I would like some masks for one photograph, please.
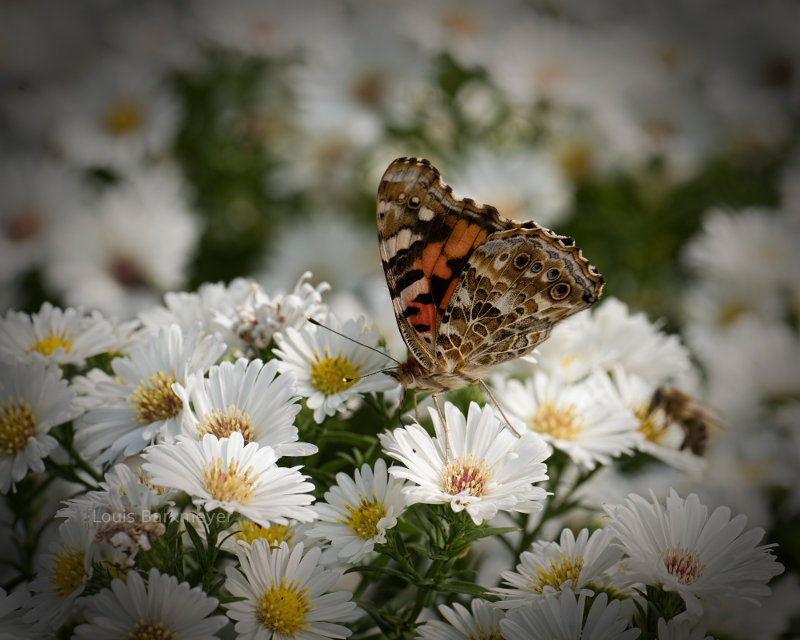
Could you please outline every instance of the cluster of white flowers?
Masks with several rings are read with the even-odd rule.
[[[5,495],[28,490],[57,469],[74,468],[72,480],[91,490],[77,491],[54,515],[62,521],[48,548],[37,555],[37,574],[26,586],[28,600],[9,594],[8,604],[34,635],[75,624],[76,637],[100,637],[115,630],[139,633],[158,626],[208,637],[227,624],[241,637],[282,633],[286,637],[346,637],[360,613],[347,587],[334,591],[346,568],[392,556],[412,508],[443,508],[479,529],[487,523],[562,526],[558,542],[536,537],[521,551],[515,570],[503,569],[469,610],[457,603],[439,608],[443,621],[429,620],[419,628],[420,638],[448,638],[492,628],[505,637],[521,638],[546,631],[590,637],[635,637],[642,603],[656,594],[666,603],[658,625],[703,631],[727,607],[756,603],[770,593],[766,583],[783,570],[769,546],[758,546],[765,531],[746,528],[746,517],[719,506],[710,514],[694,493],[684,499],[671,489],[664,504],[632,494],[620,503],[591,504],[596,488],[581,499],[594,531],[582,527],[576,534],[556,512],[597,469],[612,473],[618,459],[638,451],[684,470],[702,471],[699,456],[681,449],[684,430],[663,412],[649,411],[655,389],[686,379],[689,363],[686,348],[614,299],[558,327],[536,356],[496,371],[492,381],[498,401],[512,419],[507,426],[498,407],[471,402],[465,415],[451,401],[430,415],[434,435],[417,421],[394,429],[388,421],[366,436],[385,455],[321,484],[303,473],[303,465],[281,466],[281,458],[317,455],[333,425],[382,406],[389,422],[395,384],[383,373],[377,332],[366,330],[364,319],[342,321],[329,312],[313,323],[278,323],[271,350],[244,344],[228,348],[221,338],[240,311],[223,288],[212,295],[172,294],[166,307],[152,308],[122,330],[98,313],[46,304],[36,315],[10,311],[0,323],[3,444],[0,482]],[[182,545],[216,544],[230,558],[226,577],[213,594],[151,562],[176,525]],[[317,289],[293,301],[294,322],[322,309]],[[193,300],[180,319],[195,322],[187,332],[175,322],[179,299]],[[127,618],[102,615],[108,607],[125,609]],[[239,599],[219,605],[220,588]],[[301,442],[299,427],[321,439]],[[636,351],[627,341],[637,335]]]

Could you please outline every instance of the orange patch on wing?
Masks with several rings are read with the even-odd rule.
[[[449,284],[447,289],[444,294],[438,308],[442,310],[446,309],[448,303],[455,289],[458,282],[455,278]]]
[[[461,258],[468,254],[472,248],[476,245],[476,239],[482,234],[481,241],[485,235],[485,231],[479,226],[475,224],[471,224],[464,220],[458,220],[453,228],[452,232],[443,249],[443,253],[449,258]]]
[[[429,277],[434,271],[435,266],[438,259],[441,256],[444,244],[443,242],[433,242],[423,248],[421,267],[424,274]],[[419,268],[415,261],[414,267]],[[437,273],[436,275],[441,275]]]

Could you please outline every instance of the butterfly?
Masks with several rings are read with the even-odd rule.
[[[495,402],[482,378],[489,367],[526,355],[547,338],[555,324],[595,303],[601,294],[605,279],[584,257],[571,238],[558,235],[532,221],[517,222],[502,217],[494,207],[455,197],[436,169],[428,160],[402,156],[391,163],[384,173],[377,193],[377,226],[381,258],[399,330],[409,350],[410,358],[393,368],[382,370],[408,390],[430,390],[440,417],[437,394],[479,382]]]

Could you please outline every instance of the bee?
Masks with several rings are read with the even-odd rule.
[[[679,449],[683,450],[688,449],[697,456],[703,455],[707,445],[710,427],[720,427],[721,421],[717,414],[709,407],[703,404],[687,394],[673,387],[660,386],[653,392],[647,412],[647,416],[652,416],[660,411],[666,419],[679,425],[684,431],[684,439]]]

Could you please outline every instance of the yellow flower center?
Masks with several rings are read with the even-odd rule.
[[[294,535],[288,525],[273,525],[269,527],[265,527],[249,520],[241,519],[234,525],[235,538],[251,544],[254,540],[261,539],[267,540],[271,546],[279,546],[281,542],[290,543]]]
[[[476,623],[473,630],[466,629],[465,631],[469,640],[504,640],[499,626],[495,625],[486,626],[481,623]]]
[[[645,403],[633,411],[639,422],[638,430],[642,433],[646,440],[656,444],[663,440],[667,432],[667,425],[662,411],[653,412],[649,411],[649,403]]]
[[[456,459],[445,466],[442,472],[443,480],[443,488],[446,493],[454,495],[467,491],[470,496],[479,497],[484,495],[488,479],[488,471],[484,460],[476,460],[472,453],[463,458]]]
[[[51,591],[64,598],[76,591],[83,583],[85,577],[84,558],[85,553],[82,548],[66,545],[59,551],[55,553],[54,560],[53,574],[50,578],[50,582],[54,585]]]
[[[106,132],[114,136],[124,136],[140,129],[144,123],[145,119],[145,112],[137,102],[129,99],[121,99],[110,105],[106,110],[103,116],[103,125]]]
[[[36,425],[36,420],[31,410],[31,405],[20,398],[16,399],[10,396],[5,403],[0,402],[0,452],[12,456],[23,450],[27,444],[29,438],[35,435]]]
[[[300,588],[296,582],[287,583],[285,575],[276,588],[274,581],[266,588],[257,605],[256,613],[258,618],[265,628],[277,633],[290,634],[297,633],[310,625],[305,618],[312,608],[307,588]]]
[[[173,372],[169,375],[160,371],[146,379],[141,380],[135,391],[128,398],[131,408],[135,411],[137,420],[143,424],[147,424],[176,417],[182,408],[182,402],[172,390],[172,386],[177,380]]]
[[[346,504],[344,506],[348,513],[345,518],[339,521],[347,525],[355,532],[357,536],[365,540],[373,538],[379,534],[377,523],[386,516],[386,511],[384,505],[378,501],[373,492],[371,500],[363,496],[359,496],[360,500],[358,506],[354,508]]]
[[[681,584],[688,585],[694,584],[702,576],[706,569],[706,565],[701,562],[699,554],[696,549],[688,549],[676,547],[672,547],[662,552],[662,559],[669,574],[676,577]]]
[[[174,631],[166,627],[162,621],[148,622],[141,620],[134,625],[134,627],[125,635],[126,640],[173,640],[178,637]]]
[[[198,427],[201,437],[209,432],[219,438],[229,437],[233,433],[237,432],[242,435],[245,445],[252,441],[254,437],[254,428],[249,414],[244,414],[238,409],[234,405],[230,405],[227,410],[219,409],[215,409],[209,414],[204,414]]]
[[[579,181],[586,178],[590,174],[593,163],[592,149],[585,143],[575,141],[565,145],[556,153],[556,161],[566,175],[574,181]]]
[[[255,490],[259,485],[258,478],[254,476],[252,467],[240,469],[238,460],[232,460],[227,466],[222,458],[218,457],[209,463],[205,468],[203,474],[203,486],[214,499],[225,502],[235,502],[239,504],[247,504],[252,500],[255,494]]]
[[[28,350],[29,353],[35,351],[47,356],[52,354],[59,348],[63,348],[65,353],[69,353],[73,345],[73,334],[64,330],[60,332],[54,332],[44,337],[37,340]]]
[[[565,407],[559,407],[549,401],[544,401],[538,407],[536,413],[531,421],[531,428],[540,433],[547,434],[556,439],[565,440],[575,440],[581,433],[583,425],[578,416],[578,408],[574,405],[569,405]]]
[[[354,384],[353,378],[358,376],[359,370],[363,363],[355,364],[351,362],[347,356],[342,356],[341,349],[338,356],[334,358],[329,357],[327,345],[324,349],[324,356],[320,357],[318,353],[314,351],[314,359],[311,363],[311,383],[314,388],[326,395],[332,395],[342,392]]]
[[[548,586],[558,589],[566,581],[570,579],[573,590],[576,586],[583,564],[583,557],[572,557],[568,556],[563,552],[559,552],[558,557],[550,557],[548,566],[536,566],[536,575],[529,575],[531,582],[527,583],[531,589],[537,593],[542,593],[544,587]]]

